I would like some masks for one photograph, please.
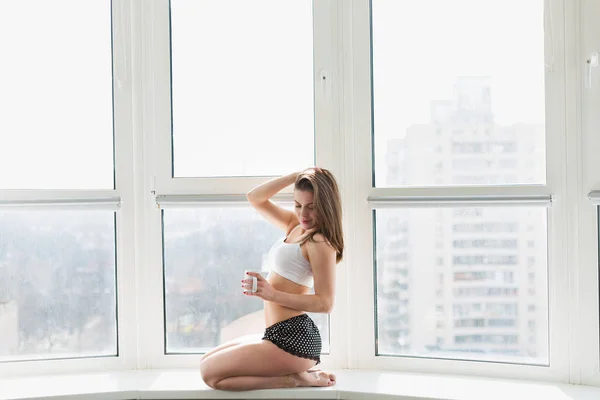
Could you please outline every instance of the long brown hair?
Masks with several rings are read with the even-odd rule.
[[[293,186],[297,190],[313,192],[313,203],[317,216],[318,229],[301,241],[301,244],[309,240],[314,242],[314,234],[321,233],[336,252],[336,264],[342,260],[344,247],[344,243],[342,227],[342,221],[341,198],[335,178],[329,170],[322,168],[309,168],[299,173]]]

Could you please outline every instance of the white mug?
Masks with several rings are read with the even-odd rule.
[[[249,272],[261,273],[260,272],[262,271],[254,269],[248,269],[250,270],[245,270],[244,275],[244,279],[252,278],[252,285],[251,292],[255,293],[256,291],[257,293],[257,281],[258,281],[257,277],[252,277],[246,274]]]

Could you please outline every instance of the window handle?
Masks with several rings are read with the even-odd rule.
[[[587,62],[587,72],[586,87],[588,88],[592,88],[592,74],[593,68],[594,68],[598,67],[599,63],[599,56],[598,52],[592,52],[589,56],[586,62]]]

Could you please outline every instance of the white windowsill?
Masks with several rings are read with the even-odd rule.
[[[335,387],[319,388],[275,389],[257,391],[235,392],[215,391],[204,385],[197,370],[151,370],[62,375],[51,375],[0,379],[0,400],[49,399],[89,400],[164,399],[254,399],[258,398],[275,399],[383,399],[399,398],[406,399],[450,400],[539,399],[558,400],[596,400],[600,398],[600,388],[553,383],[427,374],[357,370],[337,370],[338,383]]]

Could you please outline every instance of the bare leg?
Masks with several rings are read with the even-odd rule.
[[[330,380],[327,374],[320,372],[307,372],[308,369],[314,366],[314,361],[294,356],[282,350],[269,341],[262,341],[258,343],[247,343],[226,348],[203,359],[200,366],[203,379],[207,385],[215,389],[230,390],[243,390],[300,386],[328,386]]]
[[[220,381],[218,385],[221,389],[234,391],[245,390],[253,390],[264,389],[301,387],[316,386],[321,387],[334,385],[335,383],[329,379],[329,374],[319,371],[310,372],[306,371],[300,373],[277,377],[242,376],[226,378]]]
[[[201,359],[202,360],[220,351],[230,347],[245,343],[257,342],[261,342],[261,334],[253,334],[251,335],[246,335],[224,343],[212,349],[208,352],[203,355]]]

